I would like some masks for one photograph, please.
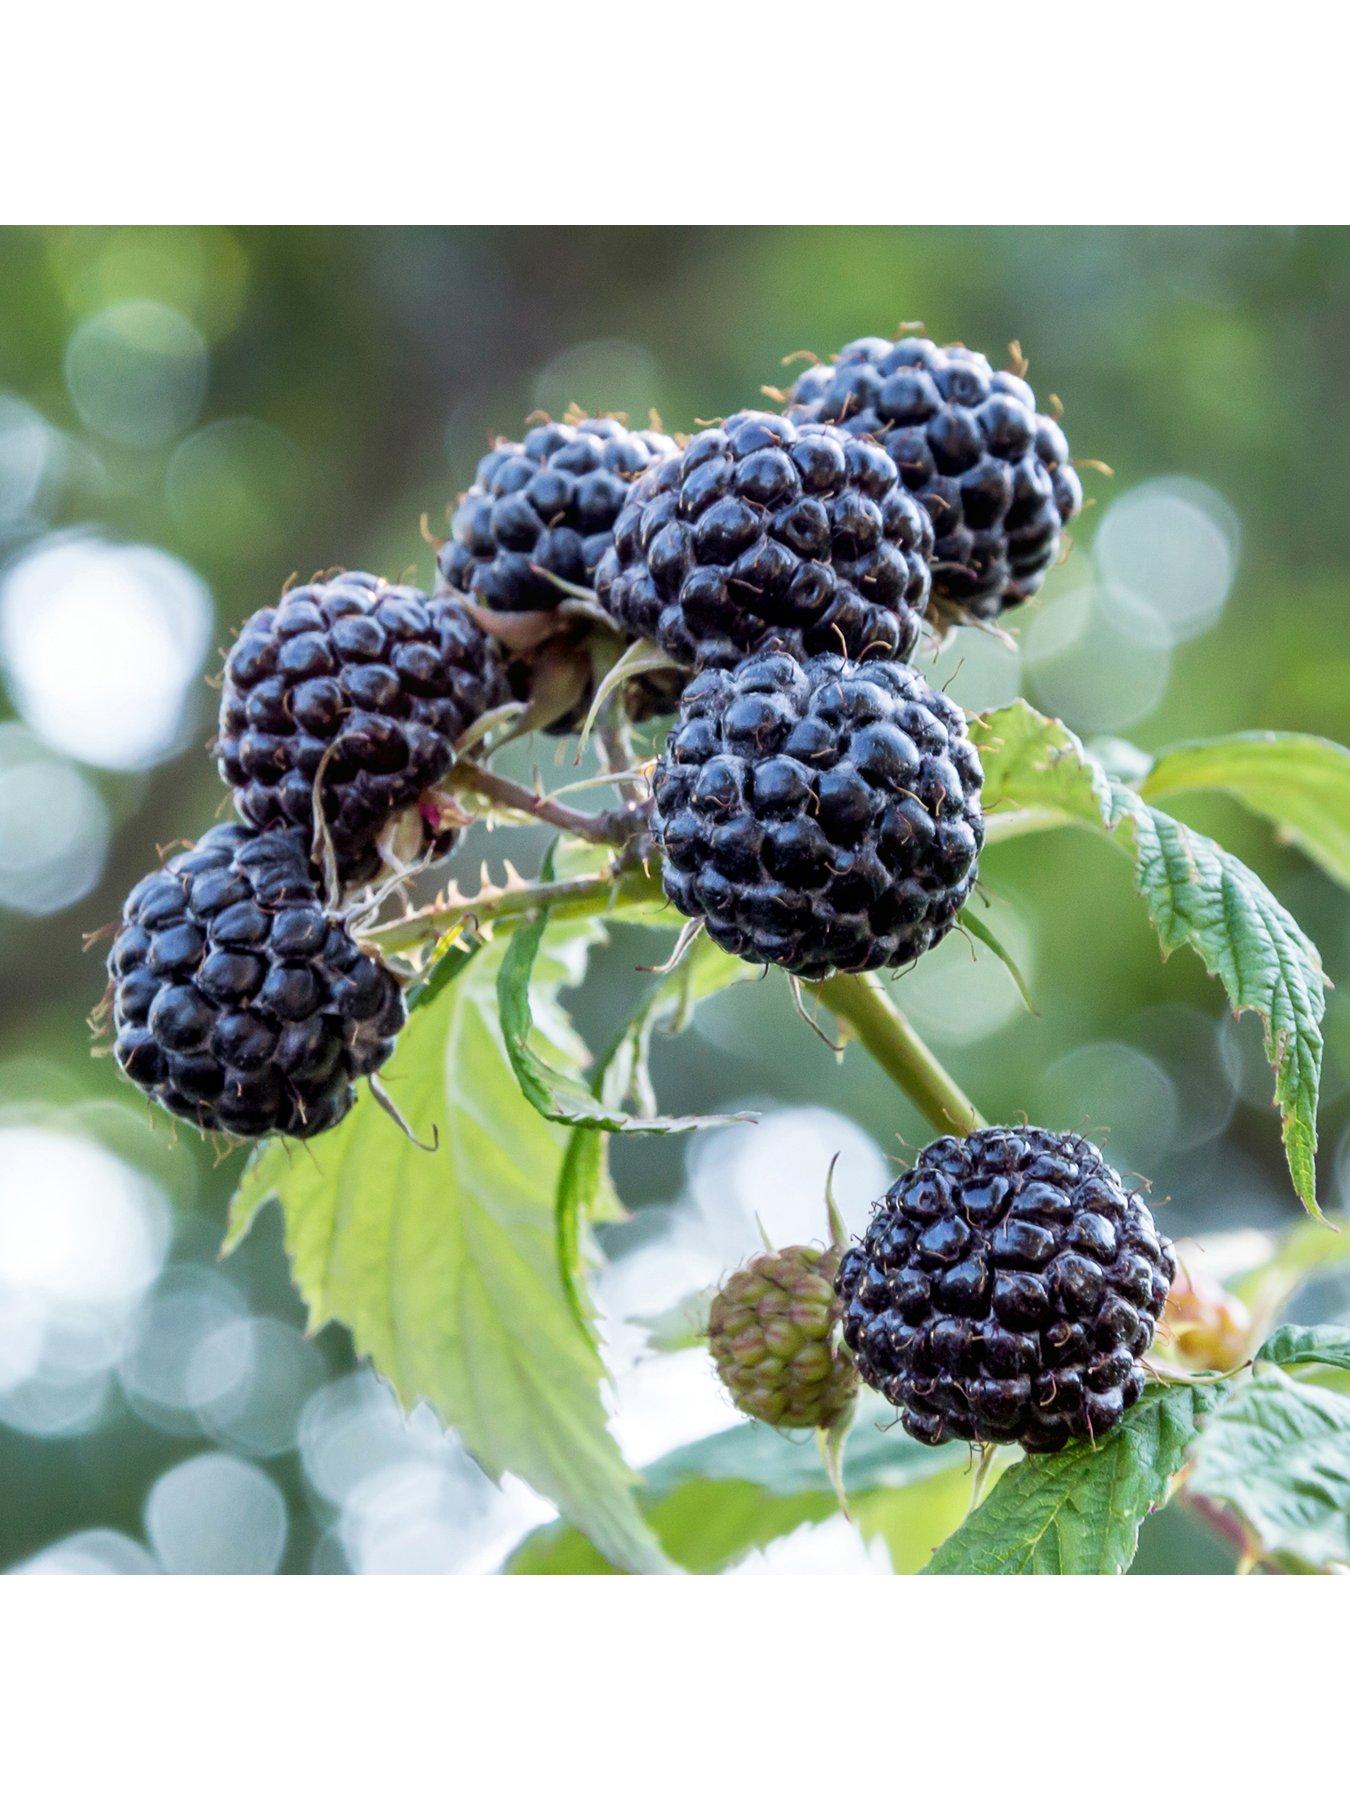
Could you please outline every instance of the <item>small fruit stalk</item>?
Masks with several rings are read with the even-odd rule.
[[[808,1244],[764,1250],[727,1278],[710,1303],[709,1346],[720,1378],[740,1411],[779,1430],[814,1429],[827,1433],[846,1425],[855,1401],[859,1378],[851,1356],[838,1337],[841,1307],[834,1290],[842,1247],[843,1231],[832,1202],[830,1210],[834,1240],[827,1249]]]

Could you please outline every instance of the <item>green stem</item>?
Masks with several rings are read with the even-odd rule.
[[[984,1444],[980,1449],[973,1475],[971,1494],[967,1511],[967,1517],[978,1509],[984,1496],[996,1452],[996,1446],[992,1444]]]
[[[819,993],[831,1011],[852,1028],[857,1039],[935,1129],[943,1133],[967,1134],[985,1123],[971,1101],[955,1083],[882,988],[875,975],[838,975],[827,978],[819,984]]]

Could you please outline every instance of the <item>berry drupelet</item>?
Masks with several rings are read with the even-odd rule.
[[[751,962],[774,964],[807,979],[909,963],[945,936],[972,889],[983,835],[980,764],[959,709],[905,664],[821,656],[800,664],[788,654],[765,652],[727,670],[709,668],[692,680],[653,776],[653,830],[662,853],[664,891],[680,911],[703,922],[718,945]]]
[[[906,659],[915,646],[929,595],[932,532],[927,513],[905,491],[891,457],[881,447],[823,424],[796,425],[778,415],[744,411],[699,434],[635,483],[597,577],[600,601],[628,635],[654,640],[675,662],[687,668],[728,667],[757,649],[780,648],[800,656],[834,652]]]
[[[583,418],[574,423],[545,421],[527,432],[522,443],[501,441],[479,462],[474,483],[460,500],[452,522],[450,538],[439,548],[438,568],[443,581],[488,609],[511,612],[553,610],[566,595],[549,574],[576,586],[594,587],[598,564],[612,543],[614,528],[634,478],[677,449],[674,440],[655,430],[632,430],[615,418]]]
[[[992,1128],[930,1144],[880,1201],[861,1244],[844,1253],[837,1278],[845,1341],[855,1353],[861,1378],[899,1408],[904,1429],[920,1441],[1018,1442],[1029,1452],[1054,1452],[1074,1440],[1098,1438],[1115,1427],[1144,1390],[1144,1363],[1177,1268],[1170,1244],[1158,1236],[1148,1207],[1082,1137],[1032,1128]]]
[[[1055,420],[1037,411],[1035,392],[1018,374],[994,370],[983,355],[958,345],[941,348],[924,338],[906,337],[896,341],[865,337],[846,346],[832,363],[814,366],[799,376],[789,396],[788,417],[799,422],[834,421],[847,433],[875,440],[893,457],[905,487],[926,505],[934,528],[933,595],[935,608],[987,622],[1037,592],[1059,551],[1062,526],[1082,508],[1082,492],[1063,431]]]
[[[410,805],[451,766],[454,742],[476,719],[508,698],[502,662],[491,640],[461,604],[359,572],[297,586],[247,621],[226,659],[216,751],[220,773],[233,790],[240,815],[259,830],[282,826],[311,829],[314,786],[322,767],[324,811],[343,880],[371,873],[377,863],[374,842],[390,819]]]
[[[338,1124],[353,1102],[353,1081],[386,1062],[404,1018],[403,996],[394,975],[356,945],[344,924],[326,915],[307,855],[305,834],[295,831],[256,832],[240,824],[213,827],[196,845],[138,883],[127,900],[109,956],[115,1056],[124,1073],[169,1111],[201,1128],[253,1139],[271,1132],[307,1138]]]

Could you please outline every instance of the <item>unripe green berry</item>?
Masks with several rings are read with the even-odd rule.
[[[839,1252],[804,1245],[763,1252],[730,1276],[712,1300],[709,1317],[709,1345],[721,1379],[741,1412],[781,1429],[829,1428],[841,1419],[853,1402],[858,1379],[851,1356],[834,1337],[840,1309],[833,1289]]]

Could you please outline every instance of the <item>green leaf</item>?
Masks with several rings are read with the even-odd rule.
[[[752,1421],[681,1447],[644,1469],[645,1492],[657,1498],[692,1479],[746,1480],[772,1494],[833,1491],[811,1433],[788,1434]],[[844,1468],[850,1492],[902,1486],[947,1466],[966,1467],[971,1459],[967,1448],[953,1444],[936,1451],[913,1440],[896,1424],[894,1409],[871,1396],[862,1397],[845,1453]]]
[[[543,910],[513,932],[498,971],[498,996],[504,1040],[510,1062],[525,1097],[544,1118],[564,1124],[617,1132],[677,1133],[751,1119],[752,1115],[636,1116],[606,1099],[603,1085],[588,1085],[571,1069],[545,1057],[536,1046],[530,992],[533,967],[549,918]]]
[[[1321,1062],[1325,980],[1317,949],[1251,870],[1210,840],[1150,806],[1131,789],[1111,779],[1068,728],[1019,701],[976,722],[972,729],[985,764],[985,806],[1046,809],[1103,832],[1132,858],[1139,888],[1166,954],[1187,943],[1222,982],[1237,1012],[1256,1011],[1263,1023],[1267,1056],[1274,1070],[1286,1155],[1296,1191],[1315,1216],[1316,1109]]]
[[[1350,886],[1350,748],[1308,734],[1252,731],[1177,745],[1161,753],[1143,780],[1140,792],[1149,799],[1189,790],[1208,789],[1226,792],[1275,824],[1281,837],[1293,843],[1342,885]]]
[[[1188,1490],[1227,1504],[1243,1519],[1265,1552],[1293,1557],[1319,1568],[1350,1561],[1350,1399],[1270,1368],[1240,1388],[1212,1419],[1200,1440]]]
[[[1318,1364],[1350,1370],[1350,1327],[1343,1325],[1322,1325],[1306,1327],[1286,1324],[1274,1331],[1257,1353],[1256,1361],[1284,1366]]]
[[[1180,1468],[1202,1415],[1216,1404],[1216,1388],[1180,1385],[1150,1387],[1117,1428],[1096,1445],[1078,1444],[1051,1456],[1028,1456],[1007,1472],[980,1506],[940,1548],[924,1572],[938,1574],[1099,1574],[1124,1572],[1133,1560],[1143,1519],[1166,1499],[1170,1480]]]
[[[678,1120],[659,1119],[647,1065],[649,1043],[659,1026],[671,1031],[684,1028],[698,1001],[753,973],[748,966],[701,938],[694,943],[678,967],[656,982],[599,1066],[587,1094],[597,1106],[624,1120],[623,1130],[691,1129],[754,1120],[754,1114],[716,1115]],[[574,1315],[588,1335],[593,1330],[581,1296],[582,1222],[595,1213],[606,1183],[608,1154],[605,1130],[593,1122],[575,1124],[560,1171],[555,1204],[557,1246],[561,1276]],[[620,1109],[625,1100],[639,1108],[639,1116],[631,1118]],[[507,1029],[508,1052],[523,1048]],[[524,975],[524,1003],[528,1017],[528,974]],[[521,1076],[522,1088],[533,1103],[537,1101]],[[546,1111],[545,1117],[566,1116]],[[533,1053],[524,1045],[526,1060]]]
[[[607,1146],[604,1134],[592,1126],[575,1126],[570,1132],[559,1170],[554,1206],[556,1259],[568,1306],[580,1330],[598,1347],[598,1336],[584,1290],[583,1220],[595,1210],[606,1179]]]
[[[694,1480],[658,1501],[644,1503],[644,1518],[669,1556],[683,1571],[699,1574],[719,1572],[745,1555],[806,1524],[821,1522],[839,1512],[832,1493],[803,1492],[789,1496],[771,1496],[750,1482],[711,1482]],[[506,1573],[525,1575],[599,1575],[621,1571],[578,1531],[564,1526],[548,1526],[531,1534],[508,1560]]]
[[[524,1101],[497,1020],[495,987],[504,947],[493,943],[477,953],[435,1001],[412,1014],[385,1074],[396,1100],[422,1134],[439,1126],[441,1147],[435,1154],[416,1149],[365,1096],[339,1128],[306,1146],[272,1143],[254,1154],[234,1200],[226,1248],[236,1245],[269,1197],[281,1203],[292,1270],[315,1330],[334,1319],[349,1327],[356,1347],[390,1380],[406,1409],[425,1398],[494,1478],[510,1469],[548,1497],[620,1567],[655,1571],[666,1563],[634,1500],[634,1477],[610,1436],[601,1393],[606,1371],[594,1346],[578,1330],[558,1273],[553,1202],[567,1135]],[[557,1000],[560,987],[576,979],[599,928],[584,921],[554,928],[534,968],[536,1024],[568,1067],[577,1067],[583,1053]]]
[[[801,1526],[837,1515],[838,1505],[813,1434],[784,1435],[763,1424],[746,1423],[682,1447],[643,1469],[642,1508],[667,1551],[683,1568],[711,1573]],[[885,1536],[897,1568],[918,1568],[934,1545],[959,1520],[969,1495],[969,1453],[963,1445],[931,1450],[909,1439],[894,1423],[893,1410],[865,1394],[844,1453],[844,1470],[854,1521],[866,1532]],[[601,1573],[608,1565],[575,1530],[548,1525],[530,1536],[509,1562],[512,1573]]]
[[[886,1542],[896,1574],[917,1574],[930,1559],[933,1552],[956,1528],[969,1507],[972,1479],[968,1457],[938,1472],[920,1478],[901,1488],[880,1487],[850,1497],[850,1513],[857,1527],[868,1539],[880,1535]]]
[[[969,730],[978,747],[985,772],[982,800],[986,813],[1021,807],[1049,808],[1064,814],[1064,822],[1096,824],[1110,819],[1113,783],[1100,763],[1088,754],[1081,742],[1062,722],[1045,717],[1020,698],[1006,707],[973,718]]]
[[[972,906],[966,906],[961,915],[961,926],[993,952],[1008,972],[1028,1011],[1035,1016],[1040,1016],[1032,1000],[1028,986],[1014,958],[997,937],[990,926],[980,917]]]

